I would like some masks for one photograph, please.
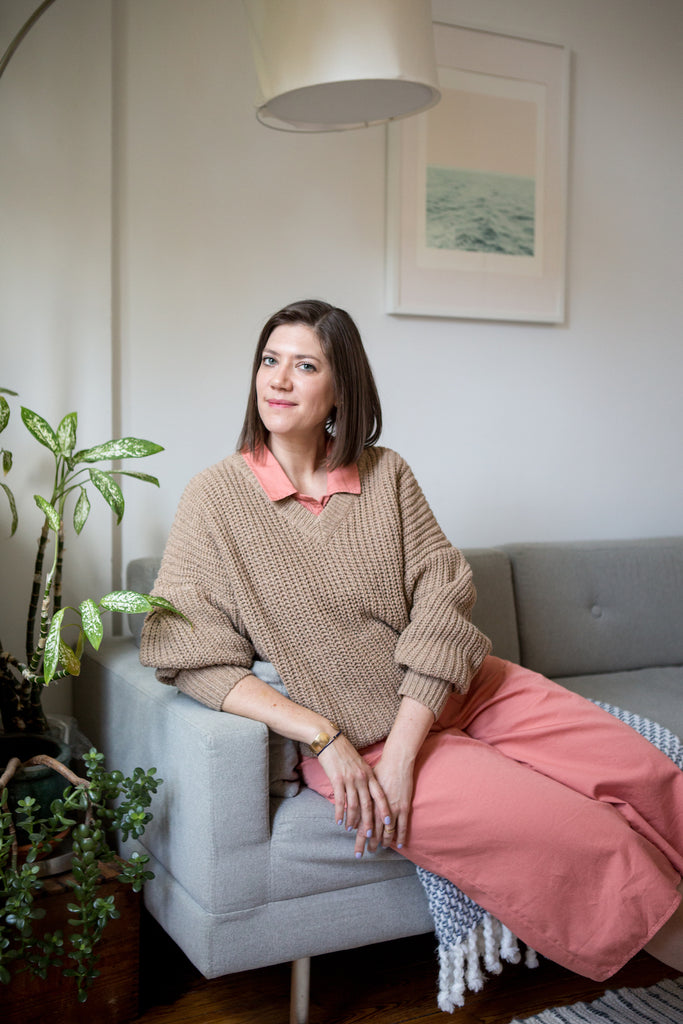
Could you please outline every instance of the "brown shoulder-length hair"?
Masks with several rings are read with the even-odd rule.
[[[243,426],[237,445],[238,452],[247,449],[253,454],[266,443],[267,432],[258,412],[256,389],[256,376],[262,360],[262,354],[273,331],[279,326],[301,324],[314,330],[332,370],[336,400],[327,425],[331,438],[328,465],[330,469],[355,463],[364,449],[377,443],[382,429],[381,405],[372,371],[356,324],[347,312],[320,300],[304,300],[288,305],[270,317],[260,335],[253,364],[250,392]]]

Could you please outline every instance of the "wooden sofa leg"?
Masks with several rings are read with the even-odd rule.
[[[308,1024],[309,1020],[310,974],[311,958],[307,957],[292,961],[290,1008],[290,1024]]]

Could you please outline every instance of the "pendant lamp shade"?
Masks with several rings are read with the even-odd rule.
[[[262,98],[257,106],[257,117],[266,126],[292,131],[337,131],[377,124],[417,113],[435,104],[440,98],[435,58],[430,0],[244,0]]]

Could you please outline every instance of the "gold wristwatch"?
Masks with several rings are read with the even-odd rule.
[[[332,726],[331,734],[324,730],[323,730],[318,733],[310,744],[311,751],[312,750],[316,756],[330,743],[333,738],[339,731],[336,726]]]

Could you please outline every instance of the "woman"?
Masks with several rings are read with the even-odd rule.
[[[683,773],[638,734],[589,702],[529,671],[491,656],[489,640],[469,621],[475,597],[469,566],[440,530],[408,466],[395,452],[375,446],[382,426],[379,399],[358,331],[348,314],[320,301],[306,301],[287,306],[269,319],[259,338],[246,417],[236,453],[195,477],[181,500],[154,590],[182,609],[193,625],[154,611],[144,626],[140,659],[156,667],[158,676],[211,707],[258,720],[304,746],[303,780],[333,803],[336,822],[355,834],[354,855],[392,845],[417,864],[451,880],[531,947],[574,971],[602,981],[644,947],[668,964],[683,971],[683,911],[679,909],[683,866]],[[273,662],[290,694],[283,697],[249,672],[255,657]]]

